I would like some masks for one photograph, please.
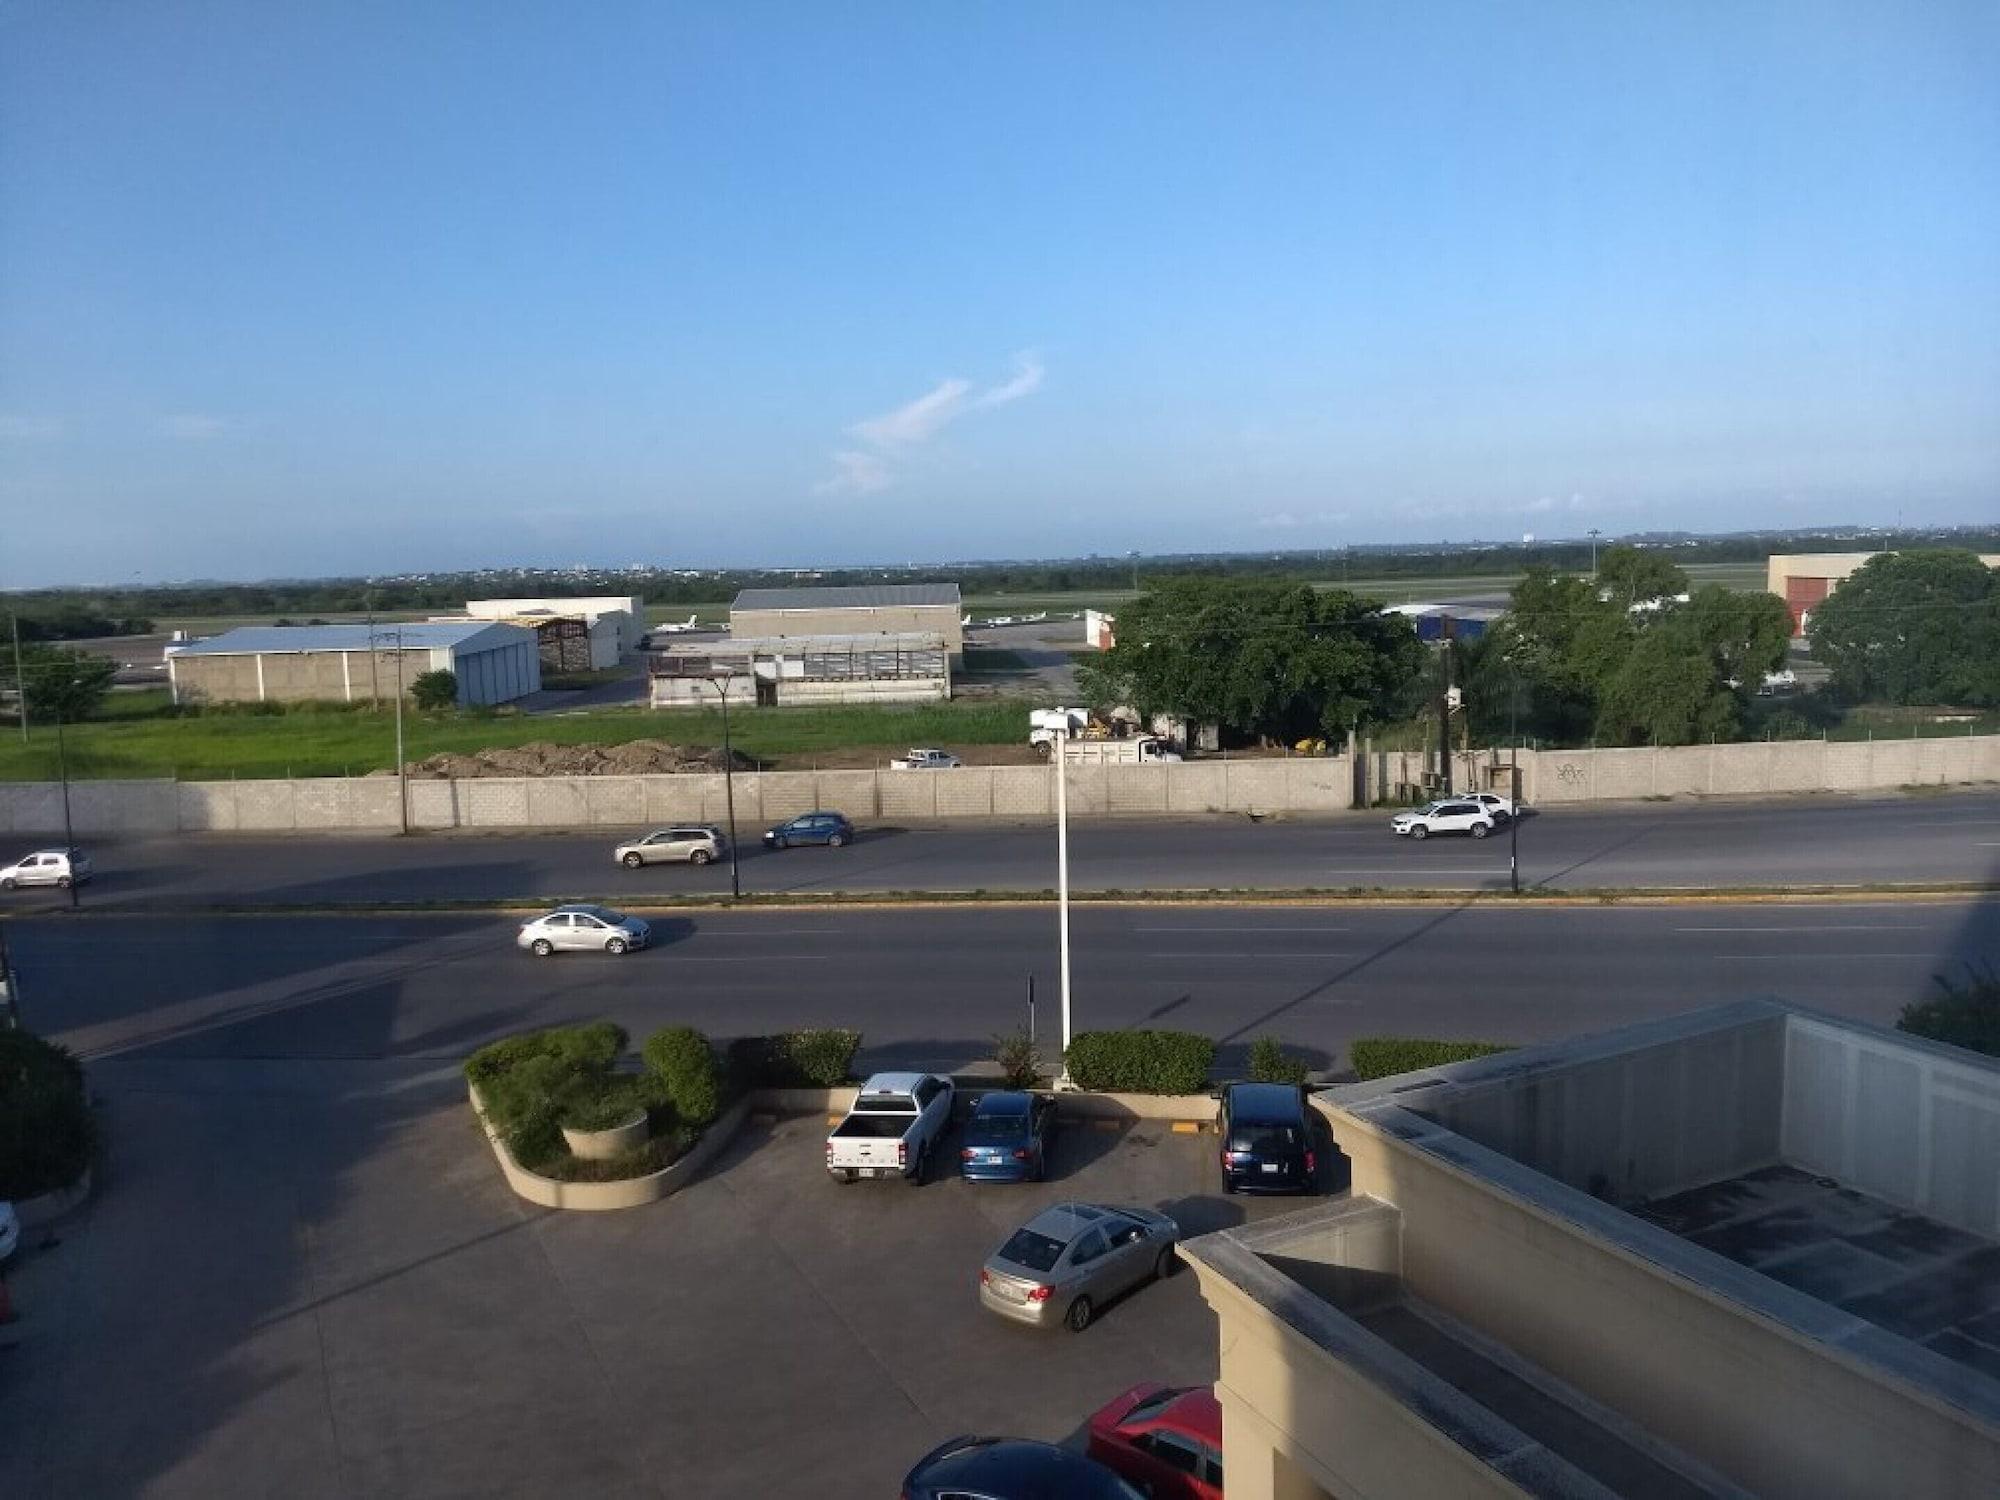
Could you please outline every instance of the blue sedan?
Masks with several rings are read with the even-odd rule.
[[[980,1097],[965,1127],[961,1152],[961,1176],[969,1181],[1040,1181],[1046,1174],[1049,1141],[1055,1125],[1055,1100],[1028,1092],[998,1091]]]
[[[838,848],[852,842],[855,836],[854,827],[845,816],[837,812],[816,811],[798,816],[767,831],[762,838],[767,847],[780,850],[801,845],[823,845]]]

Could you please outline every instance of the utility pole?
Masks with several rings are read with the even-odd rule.
[[[1453,791],[1451,719],[1452,705],[1452,619],[1447,615],[1442,621],[1443,634],[1439,651],[1441,680],[1437,704],[1439,723],[1440,792],[1448,798]]]
[[[732,900],[740,900],[741,895],[737,832],[733,798],[733,756],[728,717],[728,686],[734,674],[727,672],[706,679],[718,691],[722,720],[725,785],[731,872]]]
[[[1510,684],[1510,786],[1509,799],[1511,806],[1509,821],[1510,847],[1510,878],[1512,893],[1518,897],[1520,891],[1518,860],[1518,829],[1521,813],[1520,796],[1518,716],[1520,687],[1517,675]]]
[[[18,614],[10,611],[15,672],[15,683],[20,733],[23,743],[27,744],[29,736],[27,699],[19,630]]]
[[[75,910],[80,904],[80,888],[74,876],[73,864],[76,855],[73,831],[62,714],[59,706],[53,709],[57,734],[59,767],[62,794],[65,858],[73,863],[68,888],[71,908]]]
[[[7,936],[9,922],[0,921],[0,1030],[21,1028],[21,1021],[17,977],[12,969]]]
[[[1056,803],[1058,834],[1058,881],[1061,1020],[1061,1045],[1064,1062],[1058,1078],[1058,1087],[1070,1087],[1066,1057],[1071,1040],[1072,1004],[1069,920],[1069,873],[1066,804],[1066,754],[1069,732],[1067,724],[1056,730],[1052,760],[1056,782]]]
[[[1591,574],[1594,582],[1597,572],[1597,544],[1602,532],[1598,528],[1592,528],[1587,533],[1591,543]]]
[[[407,835],[410,829],[407,772],[403,717],[403,664],[402,660],[403,632],[398,629],[382,633],[381,638],[393,641],[395,650],[396,686],[394,709],[396,770],[399,790],[399,824],[401,833]],[[372,672],[378,653],[376,645],[377,637],[371,621],[369,639]]]

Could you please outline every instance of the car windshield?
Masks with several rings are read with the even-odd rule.
[[[1027,1133],[1028,1116],[1024,1113],[977,1115],[968,1123],[965,1130],[965,1139],[968,1144],[987,1144],[1022,1139]]]
[[[1300,1133],[1296,1127],[1283,1125],[1258,1123],[1237,1125],[1232,1129],[1227,1148],[1235,1152],[1274,1153],[1295,1150],[1300,1146]]]
[[[1065,1243],[1024,1228],[1016,1231],[999,1252],[999,1258],[1037,1272],[1046,1272],[1052,1269],[1066,1247]]]
[[[1140,1399],[1126,1414],[1125,1421],[1146,1417],[1162,1409],[1183,1393],[1183,1388],[1167,1387]]]

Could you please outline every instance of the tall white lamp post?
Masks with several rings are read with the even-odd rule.
[[[1069,873],[1066,804],[1066,775],[1068,726],[1055,729],[1052,760],[1056,785],[1056,807],[1058,830],[1058,873],[1061,1039],[1064,1064],[1056,1084],[1060,1088],[1071,1087],[1065,1058],[1071,1041],[1071,975],[1069,925]]]

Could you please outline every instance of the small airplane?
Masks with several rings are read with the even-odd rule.
[[[685,633],[697,629],[697,617],[694,613],[690,615],[685,622],[666,622],[653,627],[654,631],[662,633]]]

